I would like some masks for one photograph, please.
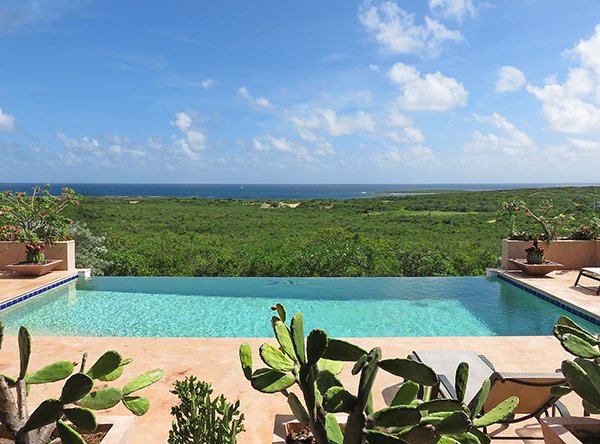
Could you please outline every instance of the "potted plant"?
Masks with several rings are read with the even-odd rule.
[[[74,222],[63,215],[63,211],[70,205],[80,205],[80,196],[71,188],[61,188],[61,195],[52,195],[49,189],[51,185],[47,184],[43,187],[33,186],[31,196],[24,192],[3,191],[0,195],[0,220],[5,221],[11,225],[5,225],[0,233],[0,240],[18,241],[24,244],[24,260],[14,264],[6,266],[7,269],[31,276],[38,276],[48,273],[59,264],[62,260],[48,260],[45,256],[45,247],[59,241],[69,239],[68,228]]]
[[[556,394],[563,395],[573,391],[581,398],[584,412],[584,417],[573,416],[558,418],[542,418],[541,422],[544,439],[547,444],[558,444],[593,443],[600,442],[600,419],[590,418],[588,414],[600,414],[600,337],[587,331],[566,316],[561,316],[553,330],[553,334],[560,342],[564,349],[574,356],[574,359],[567,359],[562,362],[561,368],[568,385],[555,388]]]
[[[132,423],[119,418],[114,419],[112,424],[103,423],[100,428],[93,410],[106,410],[121,403],[136,416],[144,415],[148,411],[150,404],[148,399],[137,395],[138,391],[162,379],[163,371],[159,369],[152,370],[133,379],[121,388],[106,386],[106,382],[114,381],[123,374],[124,367],[130,363],[132,359],[123,359],[117,351],[107,351],[88,369],[86,368],[87,352],[83,356],[77,372],[72,361],[59,361],[32,372],[28,372],[31,352],[31,336],[26,328],[21,327],[18,333],[18,341],[20,360],[19,374],[15,378],[5,375],[0,375],[0,442],[19,444],[86,444],[86,437],[98,433],[103,435],[101,444],[122,444],[130,431]],[[27,398],[33,385],[52,383],[66,379],[58,398],[46,399],[30,412]],[[3,338],[3,328],[0,322],[0,348]],[[102,388],[94,389],[95,381],[101,381]]]
[[[525,249],[527,256],[526,260],[528,264],[544,264],[544,254],[545,250],[544,247],[540,246],[537,239],[533,241],[531,246]]]
[[[330,338],[324,330],[314,329],[305,339],[303,316],[298,312],[286,326],[286,309],[279,304],[272,308],[278,312],[272,319],[272,325],[279,347],[266,343],[260,347],[259,354],[266,367],[253,370],[252,350],[247,343],[241,344],[239,352],[243,373],[254,389],[267,394],[279,393],[285,396],[292,412],[304,430],[289,427],[288,432],[296,432],[295,436],[287,436],[288,442],[300,442],[310,444],[363,444],[405,443],[412,444],[435,443],[470,443],[489,444],[490,440],[484,428],[509,416],[518,404],[518,398],[510,397],[481,416],[481,410],[489,393],[489,381],[485,382],[477,395],[475,406],[472,411],[463,403],[468,377],[468,365],[462,362],[457,371],[457,399],[431,399],[432,388],[439,382],[435,372],[425,364],[407,359],[383,359],[381,349],[376,347],[369,351],[346,341]],[[373,407],[372,388],[379,369],[403,378],[405,382],[400,387],[389,407],[376,411]],[[344,361],[353,363],[352,374],[360,376],[356,395],[347,390],[337,376],[340,372]],[[347,413],[347,421],[340,423],[335,413]],[[303,396],[303,402],[291,389],[295,385]]]
[[[545,248],[541,246],[536,238],[530,247],[525,248],[526,255],[527,255],[525,260],[521,259],[510,259],[509,261],[515,265],[522,271],[528,274],[536,276],[543,276],[552,271],[555,271],[563,268],[562,264],[550,261],[546,261],[544,258]]]

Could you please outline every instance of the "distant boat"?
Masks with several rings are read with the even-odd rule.
[[[243,190],[245,188],[242,186],[240,186],[240,190]]]

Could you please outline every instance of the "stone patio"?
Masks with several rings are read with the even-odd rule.
[[[165,369],[165,379],[141,392],[151,400],[151,409],[148,414],[135,420],[134,444],[165,443],[172,420],[170,409],[177,399],[169,391],[174,381],[191,374],[214,384],[215,394],[223,393],[231,400],[240,399],[247,431],[240,436],[240,444],[271,443],[275,414],[290,414],[284,397],[279,394],[268,395],[255,392],[244,378],[238,360],[238,346],[243,341],[249,342],[254,352],[255,367],[259,367],[258,347],[265,341],[261,339],[201,338],[102,338],[34,337],[30,369],[36,369],[54,360],[67,359],[79,361],[83,352],[88,351],[90,363],[108,349],[117,349],[125,357],[134,358],[134,362],[128,366],[120,386],[141,372],[155,368]],[[554,371],[568,355],[554,337],[433,337],[429,338],[364,338],[351,340],[365,348],[381,346],[385,357],[405,357],[414,349],[472,350],[486,355],[500,371]],[[18,353],[15,337],[6,337],[1,355],[0,373],[15,374],[18,370]],[[380,371],[374,391],[376,407],[383,407],[382,389],[399,382],[398,378]],[[60,382],[43,387],[32,387],[31,402],[37,402],[45,397],[56,396],[60,393]],[[564,401],[573,414],[581,415],[582,409],[577,396],[569,395]],[[347,365],[341,378],[347,387],[355,391],[358,380],[348,372],[351,366]],[[540,430],[534,421],[525,427],[519,426],[515,433],[528,436]],[[124,414],[129,413],[121,406],[117,406],[107,414]],[[521,444],[522,440],[503,440],[498,442]]]
[[[21,295],[69,277],[77,275],[78,271],[68,271],[54,271],[46,275],[39,277],[26,277],[13,272],[5,271],[0,271],[0,303],[14,298]]]

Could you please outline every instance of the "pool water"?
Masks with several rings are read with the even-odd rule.
[[[89,280],[78,280],[5,310],[0,313],[8,332],[15,333],[20,325],[26,325],[34,335],[87,336],[185,337],[272,337],[270,322],[272,314],[270,307],[279,302],[285,304],[290,317],[297,311],[303,312],[307,332],[313,328],[323,328],[336,337],[451,336],[509,336],[550,335],[554,324],[561,314],[566,314],[590,330],[597,331],[598,327],[497,278],[471,277],[439,278],[165,278],[95,277]]]

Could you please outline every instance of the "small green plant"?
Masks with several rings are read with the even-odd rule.
[[[540,238],[550,242],[558,238],[560,228],[574,219],[563,214],[555,214],[555,208],[554,203],[550,200],[541,203],[535,211],[531,209],[526,202],[522,201],[504,202],[503,201],[500,214],[500,219],[508,220],[510,233],[509,234],[509,239],[530,240]],[[541,231],[539,234],[532,234],[525,231],[518,231],[516,230],[518,216],[521,212],[529,219],[535,222]]]
[[[584,411],[593,414],[600,414],[600,337],[591,333],[580,326],[566,316],[561,316],[553,330],[554,336],[558,339],[565,350],[576,357],[572,360],[566,360],[562,362],[561,368],[568,385],[559,387],[555,389],[557,395],[564,395],[573,390],[581,398]]]
[[[190,376],[181,381],[175,381],[174,388],[171,392],[179,397],[180,403],[171,409],[171,414],[176,417],[169,435],[168,444],[235,444],[237,440],[237,435],[245,430],[243,425],[244,417],[239,410],[240,404],[239,400],[232,404],[222,395],[214,399],[210,399],[213,392],[212,387],[209,383],[197,380],[196,376]]]
[[[454,444],[487,444],[491,441],[482,429],[502,420],[512,413],[520,401],[515,397],[508,398],[483,415],[482,409],[488,396],[491,384],[489,379],[485,381],[470,408],[463,403],[468,379],[468,366],[465,362],[459,365],[456,376],[457,399],[431,399],[432,387],[439,383],[436,373],[425,364],[407,359],[383,359],[381,349],[376,347],[369,352],[346,341],[330,338],[324,330],[312,330],[305,341],[303,315],[298,312],[291,320],[290,326],[286,325],[286,310],[280,303],[271,309],[278,311],[272,319],[272,325],[279,347],[264,343],[259,350],[260,357],[267,367],[253,370],[252,350],[247,343],[241,344],[239,352],[243,373],[254,389],[264,393],[281,393],[286,397],[291,410],[298,421],[309,428],[318,444],[386,444],[390,443],[427,444],[439,443]],[[379,369],[405,379],[388,408],[377,411],[373,407],[372,388]],[[360,375],[357,394],[353,394],[345,388],[338,377],[344,362],[353,362],[352,375]],[[348,419],[343,433],[334,413],[347,412]],[[303,403],[297,395],[288,389],[294,385],[298,386],[304,398]]]
[[[9,438],[8,442],[19,444],[47,444],[53,441],[52,435],[57,433],[63,444],[86,444],[80,433],[96,431],[97,423],[93,410],[106,410],[121,403],[136,416],[144,415],[148,411],[150,404],[149,399],[137,395],[138,391],[162,379],[163,371],[159,369],[149,371],[131,380],[121,388],[113,387],[94,388],[95,381],[107,382],[116,380],[122,375],[124,367],[130,363],[132,359],[123,359],[117,351],[107,351],[86,371],[87,354],[84,354],[78,371],[74,373],[75,364],[70,361],[58,361],[32,372],[28,372],[31,352],[31,336],[26,328],[20,327],[18,334],[18,341],[20,360],[20,369],[17,378],[0,374],[0,424]],[[56,382],[66,379],[59,397],[44,400],[30,414],[27,399],[32,386]],[[0,349],[3,341],[3,327],[0,322]]]
[[[8,223],[14,240],[26,243],[26,263],[43,263],[45,259],[44,252],[45,247],[59,241],[69,239],[68,228],[73,222],[62,214],[69,205],[80,205],[81,196],[72,189],[62,187],[60,195],[51,195],[49,183],[42,187],[38,186],[33,187],[31,196],[24,192],[16,192],[9,190],[0,193],[0,221]]]

